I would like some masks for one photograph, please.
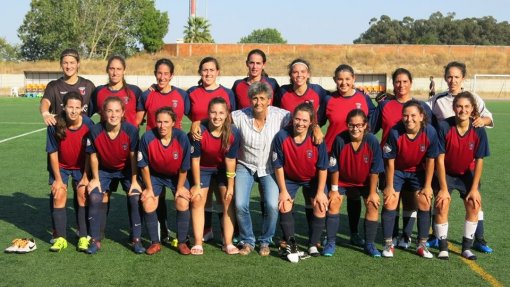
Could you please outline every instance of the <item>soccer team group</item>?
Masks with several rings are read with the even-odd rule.
[[[395,247],[409,248],[415,221],[417,225],[416,252],[422,258],[434,258],[429,248],[437,248],[439,259],[448,259],[448,215],[452,191],[458,190],[466,211],[462,244],[462,257],[476,260],[475,250],[487,253],[493,252],[484,239],[482,203],[479,189],[484,157],[490,155],[485,127],[493,127],[493,119],[480,96],[462,89],[467,67],[463,63],[451,62],[445,67],[444,76],[449,91],[432,96],[426,103],[411,97],[412,75],[407,69],[397,68],[392,75],[394,94],[374,105],[368,95],[355,88],[355,74],[352,66],[341,64],[334,71],[335,91],[329,92],[319,85],[310,83],[311,67],[306,60],[296,59],[287,66],[291,84],[281,86],[264,72],[267,56],[259,49],[250,51],[246,60],[248,77],[236,81],[231,90],[216,83],[221,69],[216,58],[206,57],[199,63],[199,84],[185,91],[170,84],[175,71],[171,60],[163,58],[155,63],[154,74],[157,82],[144,92],[124,80],[126,65],[123,57],[112,55],[107,64],[108,83],[98,87],[78,75],[80,60],[77,50],[67,49],[61,53],[60,62],[64,76],[48,84],[40,104],[40,112],[47,127],[47,145],[53,239],[49,250],[59,252],[68,247],[66,206],[69,178],[72,183],[78,237],[77,250],[95,255],[102,247],[110,196],[120,183],[126,193],[132,249],[135,253],[155,254],[161,251],[161,243],[168,239],[165,191],[173,192],[176,212],[176,247],[180,254],[203,255],[203,243],[211,234],[212,193],[219,208],[224,253],[247,255],[257,246],[260,256],[269,256],[279,218],[282,235],[278,253],[295,263],[304,256],[333,256],[335,252],[341,205],[346,195],[351,244],[362,247],[372,257],[393,257]],[[299,188],[303,191],[308,229],[308,251],[299,253],[295,236],[294,201]],[[255,181],[259,186],[262,221],[260,234],[255,236],[250,211],[250,197]],[[365,206],[364,239],[358,231],[362,202]],[[384,242],[382,252],[374,245],[380,223]],[[189,133],[182,130],[182,120],[186,115],[192,123]],[[145,248],[142,243],[142,224],[146,228],[150,245]],[[100,123],[94,124],[89,117],[96,113],[100,115]],[[403,229],[399,231],[399,212],[402,204]],[[139,131],[144,122],[146,132],[139,138]],[[381,142],[373,135],[382,129]],[[328,123],[325,136],[320,128]],[[191,224],[193,240],[187,235]],[[326,240],[320,239],[326,229]]]

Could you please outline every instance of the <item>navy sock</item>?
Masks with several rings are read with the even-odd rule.
[[[349,199],[348,197],[347,202],[347,210],[349,225],[351,235],[355,233],[358,233],[358,227],[362,208],[360,199]]]
[[[314,218],[313,212],[313,208],[309,207],[305,207],[305,213],[308,226],[308,238],[311,238],[312,234],[313,224],[313,216]]]
[[[339,227],[340,219],[340,214],[330,214],[328,213],[326,217],[326,226],[327,238],[327,242],[336,242],[336,235]]]
[[[84,206],[79,206],[77,211],[78,225],[78,233],[79,237],[86,237],[87,235],[87,228],[86,211],[86,207]]]
[[[397,213],[396,210],[388,210],[384,208],[383,208],[381,217],[383,228],[383,238],[385,239],[389,239],[393,237],[393,230],[395,223],[395,218]]]
[[[52,214],[55,224],[55,228],[57,237],[62,237],[66,238],[66,234],[67,218],[66,211],[65,207],[63,208],[54,208]]]
[[[177,238],[179,243],[183,243],[186,242],[189,227],[190,219],[190,211],[189,209],[185,211],[177,211],[176,213],[177,227]]]
[[[463,237],[462,240],[462,251],[468,250],[472,248],[473,242],[474,240],[473,239],[469,239],[465,237]]]
[[[394,223],[393,227],[392,236],[393,237],[395,238],[399,236],[399,218],[400,220],[399,212],[395,212],[395,216]]]
[[[428,238],[428,234],[430,227],[430,210],[422,211],[423,210],[418,210],[417,214],[418,232],[418,238],[421,239],[426,239]]]
[[[110,202],[108,201],[107,203],[103,203],[102,201],[100,208],[101,216],[100,235],[100,239],[103,239],[105,236],[105,229],[110,206]]]
[[[129,196],[129,200],[131,208],[130,220],[131,224],[132,234],[132,239],[139,238],[141,237],[142,228],[141,225],[141,217],[139,211],[139,204],[140,196],[138,195],[131,195],[133,196]]]
[[[101,210],[103,194],[96,188],[89,195],[89,217],[90,231],[90,235],[93,239],[97,240],[101,240],[100,233],[101,224],[102,220],[101,219]]]
[[[144,217],[146,226],[148,231],[151,242],[160,242],[159,234],[158,229],[158,222],[157,215],[155,211],[149,213],[145,213]]]
[[[314,216],[312,222],[313,220],[312,229],[312,234],[309,240],[310,245],[314,245],[320,243],[320,238],[325,225],[326,219],[326,217],[319,218],[319,217]]]
[[[77,188],[73,188],[74,191],[73,196],[73,207],[75,211],[75,218],[76,222],[79,222],[78,213],[79,206],[78,199]]]
[[[55,224],[53,216],[54,205],[53,207],[54,201],[54,197],[52,193],[50,191],[50,202],[49,200],[50,208],[51,225],[52,227],[53,233],[55,233]]]
[[[167,218],[168,218],[167,210],[166,197],[166,193],[165,188],[161,193],[159,197],[157,209],[156,208],[157,219],[159,223],[159,227],[161,230],[161,235],[166,237],[168,234]]]
[[[282,229],[283,237],[284,240],[288,242],[290,237],[293,237],[295,232],[294,223],[294,218],[293,213],[291,210],[290,212],[282,213],[280,211],[280,225]]]
[[[484,220],[479,220],[478,223],[475,233],[474,237],[476,240],[480,240],[484,239],[484,226],[483,224]]]
[[[220,224],[221,234],[223,234],[223,218],[224,214],[223,212],[219,212],[217,213]]]
[[[214,212],[209,211],[205,211],[204,218],[205,219],[204,224],[204,229],[208,229],[212,228],[212,213]]]
[[[405,216],[403,218],[403,227],[404,225],[403,234],[406,236],[411,237],[413,229],[416,219],[415,217]],[[429,217],[429,221],[430,223],[430,219]]]
[[[366,220],[366,218],[364,222],[365,234],[365,242],[368,243],[374,243],[376,238],[378,225],[379,224],[378,221],[374,221]]]

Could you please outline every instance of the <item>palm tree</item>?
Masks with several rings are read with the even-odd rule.
[[[184,28],[185,28],[184,33],[184,43],[215,43],[211,35],[209,29],[211,25],[208,22],[208,20],[202,17],[189,17],[187,24]]]

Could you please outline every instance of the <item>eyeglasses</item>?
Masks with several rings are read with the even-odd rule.
[[[349,123],[348,126],[349,129],[353,129],[355,128],[360,129],[364,127],[366,123],[352,124]]]

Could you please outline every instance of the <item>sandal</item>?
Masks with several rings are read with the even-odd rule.
[[[228,244],[230,245],[223,246],[222,249],[226,254],[231,255],[239,254],[239,249],[235,246],[232,244]]]
[[[203,249],[202,245],[196,245],[191,248],[191,254],[194,255],[203,255]]]

